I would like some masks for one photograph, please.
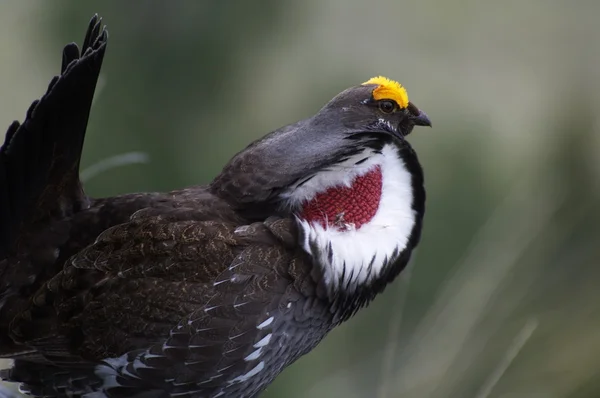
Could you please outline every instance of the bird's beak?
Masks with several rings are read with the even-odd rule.
[[[415,125],[416,126],[427,126],[431,127],[431,120],[429,120],[429,118],[426,113],[420,110],[412,102],[408,102],[408,111],[410,112],[411,118],[411,119]]]
[[[430,120],[425,112],[419,110],[419,114],[415,117],[413,119],[415,125],[418,126],[427,126],[431,127],[432,125]]]
[[[409,102],[407,107],[408,113],[403,119],[403,121],[398,125],[398,129],[397,133],[401,139],[403,139],[412,132],[414,126],[427,126],[431,127],[431,122],[429,118],[426,113],[420,110],[413,104]]]
[[[411,119],[413,122],[415,126],[427,126],[431,127],[432,126],[431,122],[426,113],[418,109],[413,103],[409,102],[408,105],[408,109],[411,115]]]

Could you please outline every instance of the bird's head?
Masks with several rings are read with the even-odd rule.
[[[418,241],[424,208],[423,176],[417,157],[406,139],[415,126],[432,126],[429,117],[408,100],[407,92],[401,84],[381,76],[339,93],[312,117],[279,129],[253,143],[234,157],[211,185],[213,192],[230,203],[249,219],[259,220],[274,214],[296,217],[303,235],[305,250],[315,257],[324,256],[320,261],[326,263],[326,277],[333,287],[341,280],[356,282],[371,280],[386,270],[389,275],[397,271],[384,265],[393,263],[412,249]]]
[[[355,135],[370,135],[375,136],[382,135],[384,140],[388,140],[386,136],[401,140],[412,132],[413,126],[432,126],[428,116],[409,101],[406,89],[399,83],[382,76],[378,76],[370,79],[359,86],[349,88],[336,96],[313,117],[314,121],[332,125],[342,124],[335,129],[335,133],[341,134],[343,139]]]

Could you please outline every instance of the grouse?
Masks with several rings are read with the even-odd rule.
[[[341,92],[313,116],[269,133],[234,156],[209,185],[190,187],[166,193],[137,193],[98,199],[86,196],[79,178],[79,166],[89,112],[109,37],[98,16],[92,17],[80,52],[73,42],[64,48],[60,75],[51,80],[47,92],[29,108],[23,123],[12,122],[0,151],[0,357],[14,359],[13,366],[0,372],[2,379],[20,383],[22,392],[41,397],[256,397],[287,366],[314,348],[330,331],[365,306],[403,270],[419,240],[425,208],[424,176],[415,152],[406,139],[415,126],[432,126],[426,114],[409,101],[406,90],[398,82],[379,76]]]

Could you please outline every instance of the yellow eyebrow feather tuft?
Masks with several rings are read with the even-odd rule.
[[[383,76],[376,76],[361,84],[364,85],[377,85],[372,94],[375,100],[390,99],[395,101],[402,108],[406,108],[408,105],[408,95],[406,89],[398,82],[387,78]]]

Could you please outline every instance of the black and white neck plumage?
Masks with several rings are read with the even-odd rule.
[[[409,102],[403,86],[380,76],[342,92],[310,118],[272,132],[237,154],[208,186],[193,187],[167,193],[142,193],[99,199],[85,195],[77,172],[89,113],[108,38],[97,17],[92,18],[81,53],[73,43],[64,48],[61,75],[52,80],[47,93],[30,108],[23,123],[12,123],[0,152],[0,357],[15,359],[14,366],[1,372],[1,378],[20,383],[24,392],[43,397],[148,397],[255,398],[284,368],[314,348],[330,330],[370,301],[402,271],[419,240],[425,205],[423,174],[417,157],[406,138],[415,125],[431,125],[426,115]]]
[[[322,267],[324,281],[331,290],[339,290],[351,295],[357,288],[367,287],[379,281],[391,281],[390,267],[394,267],[403,252],[412,250],[418,240],[421,226],[424,193],[422,175],[414,154],[408,147],[403,150],[393,143],[386,143],[380,149],[368,148],[320,172],[301,186],[285,193],[286,200],[299,205],[298,221],[301,231],[303,249]],[[410,170],[406,162],[412,162]]]

